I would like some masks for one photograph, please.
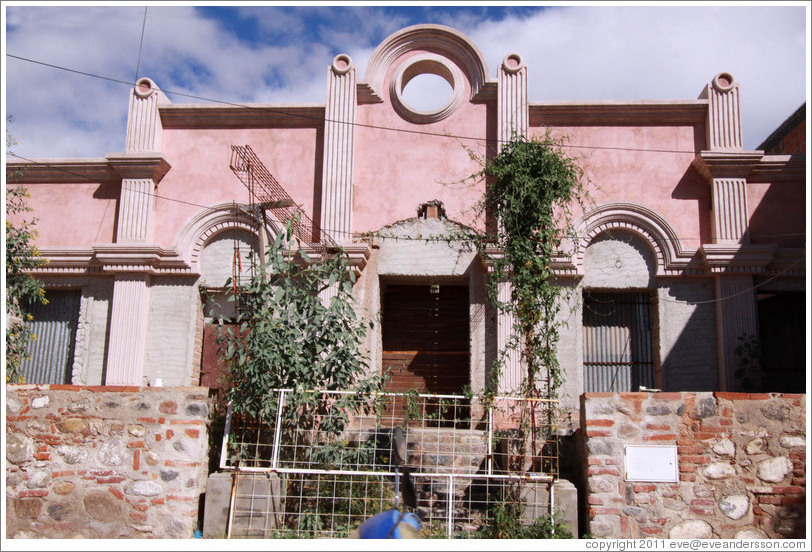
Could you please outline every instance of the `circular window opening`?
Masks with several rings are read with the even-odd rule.
[[[403,101],[410,108],[416,111],[427,112],[433,112],[438,111],[451,102],[454,93],[454,89],[444,77],[431,73],[423,73],[415,76],[405,85],[402,94]]]

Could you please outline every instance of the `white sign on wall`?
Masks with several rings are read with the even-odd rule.
[[[673,445],[624,445],[625,467],[625,480],[640,482],[678,482],[678,472],[677,447]]]

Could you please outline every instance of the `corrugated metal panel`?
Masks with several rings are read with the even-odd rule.
[[[22,363],[22,373],[27,383],[50,384],[70,383],[72,365],[81,294],[78,290],[54,290],[46,292],[48,305],[36,303],[32,305],[30,311],[34,319],[27,323],[36,338],[29,341],[28,350],[30,357]]]
[[[654,387],[654,363],[651,296],[644,293],[588,293],[584,297],[583,324],[584,346],[584,388],[586,392],[636,391],[641,386]]]

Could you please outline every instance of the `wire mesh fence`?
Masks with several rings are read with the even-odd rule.
[[[553,422],[555,401],[500,397],[485,402],[473,396],[383,393],[361,397],[347,392],[315,392],[305,400],[290,390],[278,390],[268,423],[238,415],[229,415],[221,457],[221,468],[236,470],[237,480],[232,498],[230,537],[336,538],[349,536],[366,518],[395,506],[395,467],[393,459],[392,429],[403,428],[407,442],[406,466],[411,470],[424,537],[478,537],[497,508],[519,503],[526,522],[551,512],[550,489],[558,474],[558,451]]]

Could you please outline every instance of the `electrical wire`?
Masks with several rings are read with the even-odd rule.
[[[186,93],[160,89],[165,94],[179,96],[232,107],[237,107],[282,115],[294,118],[298,118],[328,123],[342,124],[362,128],[419,135],[448,138],[463,141],[507,143],[509,141],[479,137],[392,127],[368,124],[355,121],[342,121],[316,116],[288,111],[282,108],[277,108],[261,105],[238,103]],[[18,60],[80,75],[125,85],[133,86],[137,83],[78,70],[7,53],[6,56]],[[605,146],[599,146],[575,145],[563,143],[558,145],[563,148],[591,150],[625,151],[655,153],[686,154],[696,154],[695,150],[662,149],[652,148],[636,148]]]
[[[378,231],[370,233],[363,233],[363,236],[409,241],[446,241],[450,242],[463,241],[470,241],[469,237],[462,236],[458,237],[451,236],[443,239],[429,238],[417,238],[405,236],[394,236]],[[79,178],[90,183],[98,183],[99,179],[60,167],[21,156],[9,151],[8,155],[36,165],[48,167]],[[205,209],[211,208],[211,206],[140,190],[131,190],[132,192],[153,197],[153,198],[188,205]],[[805,236],[807,233],[782,233],[778,234],[760,234],[758,238],[772,238]],[[558,236],[576,239],[581,239],[589,236],[567,233],[563,233]],[[680,237],[680,241],[684,242],[693,241],[701,241],[702,237]],[[653,235],[651,239],[657,243],[670,243],[670,240],[659,238]],[[337,232],[337,229],[322,228],[322,230],[329,233]]]
[[[144,8],[144,13],[142,25],[140,41],[137,62],[134,78],[134,81],[137,81],[140,68],[140,62],[143,44],[144,34],[148,7],[146,5]]]

